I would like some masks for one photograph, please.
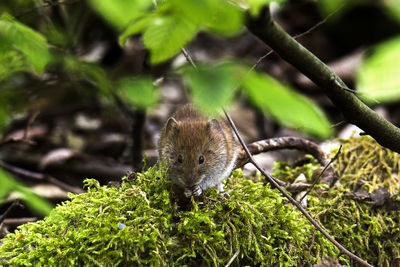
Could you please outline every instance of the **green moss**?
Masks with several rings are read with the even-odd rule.
[[[234,261],[235,265],[291,266],[310,265],[318,261],[324,256],[338,256],[338,250],[313,228],[310,223],[275,190],[258,182],[254,182],[245,178],[240,170],[235,170],[225,186],[230,195],[226,197],[222,196],[213,188],[202,199],[192,199],[187,207],[178,206],[171,191],[171,187],[163,169],[152,167],[147,172],[125,178],[119,188],[100,186],[96,180],[86,180],[87,194],[71,195],[71,199],[54,209],[48,217],[41,221],[20,226],[17,231],[5,237],[0,248],[0,257],[12,266],[54,266],[86,265],[111,266],[139,265],[204,266],[219,266],[227,263],[240,247],[240,253]],[[355,190],[358,179],[363,179],[364,187],[371,191],[384,186],[393,196],[398,195],[398,155],[380,147],[372,139],[365,137],[360,139],[343,140],[342,152],[334,166],[340,178],[341,186],[321,195],[313,191],[308,199],[310,213],[341,243],[359,256],[378,266],[390,266],[390,262],[400,255],[400,211],[389,211],[383,207],[374,208],[368,203],[352,199],[349,193]],[[313,164],[291,169],[285,164],[279,164],[276,171],[282,179],[288,181],[301,172],[309,175],[319,165]],[[342,263],[349,264],[349,258],[339,256]]]
[[[9,259],[9,265],[81,265],[120,266],[131,264],[138,265],[225,265],[240,247],[240,253],[235,262],[242,264],[259,264],[267,266],[279,264],[293,266],[307,261],[314,262],[322,255],[331,255],[337,253],[336,249],[318,234],[309,260],[308,251],[314,231],[312,227],[296,209],[287,204],[277,191],[268,186],[245,179],[241,171],[236,170],[227,183],[226,187],[230,195],[226,197],[220,196],[217,190],[210,190],[203,199],[192,200],[189,208],[183,209],[172,200],[170,193],[170,185],[166,181],[164,172],[153,167],[147,172],[140,174],[132,181],[125,179],[120,188],[101,186],[94,180],[86,180],[88,193],[77,195],[71,195],[71,200],[59,205],[48,217],[41,221],[20,226],[18,230],[2,240],[3,244],[0,248],[0,257]]]
[[[381,187],[385,187],[393,195],[398,194],[400,187],[400,170],[399,166],[400,162],[400,155],[392,151],[377,144],[375,140],[367,136],[359,138],[353,138],[342,140],[341,141],[343,145],[342,152],[335,163],[335,168],[339,175],[341,184],[346,188],[351,190],[355,190],[360,179],[364,181],[363,189],[364,189],[370,192]]]
[[[347,194],[348,190],[343,188],[336,188],[323,198],[315,196],[309,197],[309,210],[313,217],[318,219],[320,223],[325,229],[329,229],[329,233],[340,243],[358,256],[366,260],[370,263],[376,266],[389,266],[394,259],[400,256],[400,228],[399,226],[400,216],[398,211],[387,211],[384,207],[376,208],[372,208],[370,204],[354,200]]]
[[[349,193],[355,191],[361,185],[357,185],[359,180],[363,180],[361,188],[371,192],[384,186],[390,193],[393,200],[398,199],[400,187],[399,180],[399,168],[400,158],[398,154],[380,146],[371,137],[365,137],[340,140],[343,146],[338,158],[334,163],[334,168],[338,175],[341,186],[335,188],[323,197],[314,193],[309,199],[309,211],[338,241],[348,249],[375,266],[389,266],[394,259],[400,257],[400,210],[389,210],[386,206],[372,207],[369,201],[354,200]]]
[[[274,162],[274,172],[270,174],[276,178],[286,182],[289,183],[293,183],[297,177],[301,174],[304,174],[308,181],[312,181],[312,178],[314,171],[321,167],[317,160],[310,155],[306,155],[306,156],[310,161],[310,162],[303,165],[299,166],[293,168],[290,163],[285,161],[281,162],[279,161]]]

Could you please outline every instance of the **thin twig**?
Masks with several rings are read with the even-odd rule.
[[[3,141],[0,141],[0,147],[12,144],[21,144],[34,145],[37,143],[33,141],[28,139],[18,138],[11,138]]]
[[[239,254],[240,252],[240,245],[239,247],[235,253],[227,263],[225,266],[225,267],[229,267],[233,262]]]
[[[263,60],[267,57],[273,53],[274,53],[274,50],[271,49],[270,51],[258,59],[256,63],[250,68],[249,72],[253,71],[261,62]]]
[[[14,207],[18,206],[22,206],[22,204],[18,201],[20,200],[16,200],[12,202],[12,203],[7,209],[0,217],[0,225],[8,215],[14,208]]]
[[[323,24],[332,16],[339,11],[342,7],[339,7],[338,9],[331,13],[322,20],[317,23],[311,27],[307,30],[301,33],[294,36],[292,37],[296,40],[310,33]],[[270,55],[275,52],[272,48],[270,51],[258,59],[256,63],[250,68],[250,71],[254,70],[261,62],[263,60]],[[346,88],[350,90],[352,89]]]
[[[24,133],[23,140],[27,140],[28,138],[28,134],[29,130],[31,127],[33,123],[36,119],[40,113],[39,111],[36,111],[29,119],[27,124],[26,125]]]
[[[0,142],[0,147],[10,144],[25,143],[23,144],[34,145],[37,143],[33,141],[28,139],[29,138],[28,133],[33,123],[41,112],[37,111],[31,116],[26,124],[24,131],[23,137],[21,138],[9,138]]]
[[[17,167],[9,164],[1,160],[0,161],[0,167],[1,167],[10,172],[19,176],[20,176],[36,180],[39,180],[46,181],[55,185],[56,185],[65,190],[76,194],[79,194],[84,192],[82,189],[75,187],[69,185],[49,175],[35,172]]]
[[[24,224],[30,222],[35,222],[39,219],[36,217],[24,217],[20,218],[10,218],[4,219],[4,222],[2,222],[6,225],[19,225]]]
[[[197,67],[192,58],[186,49],[182,47],[181,50],[187,61],[191,64],[194,69],[197,69]]]
[[[75,1],[71,1],[67,2],[68,1],[58,2],[60,1],[55,2],[49,1],[42,5],[23,11],[15,16],[16,18],[20,18],[28,14],[39,10],[45,8],[50,7],[54,7],[60,5],[69,5],[74,4],[80,2],[80,0],[73,0]]]
[[[132,149],[131,148],[132,156],[131,161],[133,169],[138,170],[142,169],[141,163],[142,165],[143,152],[142,154],[143,146],[143,137],[144,127],[146,119],[146,110],[132,110],[116,93],[113,96],[115,102],[118,107],[128,118],[132,123],[131,127],[131,131]]]
[[[314,231],[312,237],[311,244],[308,250],[308,261],[310,261],[311,255],[311,251],[315,243],[315,239],[316,231]]]
[[[264,171],[257,163],[252,155],[249,151],[247,147],[237,129],[232,119],[228,113],[224,110],[225,115],[227,118],[231,126],[239,140],[243,148],[246,152],[249,158],[251,163],[265,176],[269,182],[283,194],[292,204],[298,208],[309,221],[313,224],[315,228],[319,231],[332,243],[342,252],[351,258],[363,265],[373,267],[370,264],[349,251],[326,232],[312,216],[306,211],[302,205],[298,202],[275,181],[274,178]]]
[[[335,78],[333,78],[335,86],[336,86],[344,90],[354,94],[357,94],[357,92],[353,89],[346,87],[348,86],[344,86]]]
[[[302,197],[299,201],[300,202],[311,192],[315,185],[319,182],[321,177],[326,170],[337,158],[341,152],[342,145],[340,145],[339,149],[335,155],[325,166],[316,179],[314,179],[314,181],[312,185],[308,190]]]
[[[310,33],[323,24],[327,22],[326,21],[340,10],[341,10],[343,6],[341,6],[334,11],[328,15],[322,20],[317,23],[313,26],[304,32],[301,33],[294,36],[293,38],[296,39],[300,38]]]
[[[340,121],[332,125],[331,124],[331,128],[335,128],[339,126],[341,126],[345,124],[345,121],[343,120]]]

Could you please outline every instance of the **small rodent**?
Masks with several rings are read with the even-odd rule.
[[[221,119],[208,119],[195,110],[192,105],[185,105],[177,111],[173,116],[169,118],[162,131],[158,143],[158,150],[160,162],[168,167],[168,172],[172,183],[179,187],[183,192],[186,197],[195,196],[199,196],[204,191],[211,187],[216,186],[219,191],[223,192],[222,181],[227,178],[235,167],[236,162],[240,147],[236,137],[231,128]]]

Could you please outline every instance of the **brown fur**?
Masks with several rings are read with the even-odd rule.
[[[185,105],[180,109],[169,119],[161,133],[158,145],[159,156],[161,163],[167,165],[169,169],[169,175],[172,182],[184,190],[192,192],[194,194],[201,194],[202,191],[210,187],[218,185],[229,175],[235,165],[236,157],[238,149],[238,143],[230,127],[222,120],[218,120],[214,119],[210,120],[202,116],[190,105]],[[204,156],[204,163],[200,164],[199,161],[200,156]],[[182,164],[178,160],[179,154],[182,158]]]

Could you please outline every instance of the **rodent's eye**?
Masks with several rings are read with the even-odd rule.
[[[200,164],[204,163],[204,159],[205,161],[204,156],[201,155],[199,158],[199,164]]]
[[[182,155],[178,155],[178,162],[181,163],[183,162],[183,159]]]

